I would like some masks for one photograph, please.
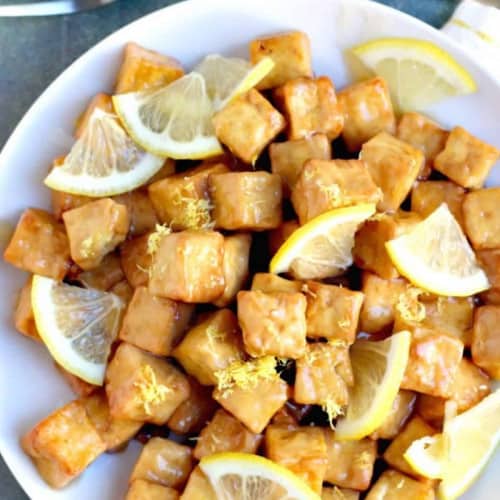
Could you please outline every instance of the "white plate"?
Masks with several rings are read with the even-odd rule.
[[[39,98],[16,128],[0,156],[0,219],[15,222],[25,206],[49,207],[49,193],[41,183],[53,158],[67,152],[74,121],[91,97],[101,91],[111,91],[124,44],[130,40],[179,58],[188,69],[209,51],[247,57],[247,42],[255,36],[290,29],[304,30],[311,36],[315,73],[330,75],[338,88],[344,86],[348,80],[341,49],[377,37],[392,36],[415,37],[434,41],[453,54],[473,75],[480,89],[477,94],[450,100],[433,109],[431,114],[447,127],[459,124],[500,148],[500,130],[497,123],[500,112],[500,87],[469,57],[443,35],[422,22],[387,7],[362,0],[215,0],[192,0],[153,13],[125,27],[104,40],[71,65]],[[0,451],[27,494],[35,500],[89,499],[102,500],[123,498],[129,473],[140,448],[133,442],[126,453],[102,456],[77,480],[62,491],[55,492],[46,486],[18,445],[19,437],[42,418],[72,398],[72,394],[55,370],[44,348],[14,332],[11,318],[16,293],[25,279],[24,274],[1,262],[0,267],[0,289],[4,292],[0,307]],[[490,500],[500,488],[500,476],[493,471],[500,468],[500,455],[477,484],[464,498],[471,500]],[[500,183],[498,172],[494,184]]]

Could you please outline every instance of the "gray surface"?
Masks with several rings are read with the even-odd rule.
[[[12,130],[31,104],[54,78],[58,76],[68,65],[89,48],[106,36],[125,24],[159,8],[176,2],[176,0],[120,0],[115,3],[98,10],[69,16],[60,16],[48,18],[0,19],[0,148],[4,144]],[[397,8],[418,17],[435,26],[441,26],[450,15],[458,0],[379,0],[380,2]],[[0,459],[0,499],[5,500],[19,500],[27,498],[11,475],[4,463]],[[15,3],[11,0],[0,0],[0,4]]]

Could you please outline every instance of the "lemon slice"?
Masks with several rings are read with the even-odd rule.
[[[443,477],[444,470],[443,466],[447,456],[449,447],[446,438],[443,434],[439,434],[432,436],[427,436],[413,441],[404,454],[405,459],[416,473],[424,477],[435,479],[439,479]]]
[[[309,486],[291,471],[272,461],[258,455],[232,452],[211,455],[203,458],[200,462],[200,467],[209,480],[216,493],[217,499],[246,500],[320,500],[319,496],[311,490]]]
[[[401,331],[382,341],[372,341],[360,340],[354,343],[350,350],[350,354],[354,378],[354,385],[349,394],[349,402],[345,416],[338,419],[336,426],[336,438],[347,440],[357,440],[367,436],[381,426],[391,411],[392,406],[397,394],[407,366],[411,337],[409,331]]]
[[[207,92],[204,76],[197,72],[192,72],[162,88],[151,91],[127,93],[113,96],[114,107],[122,122],[132,138],[146,150],[151,153],[176,159],[202,159],[222,153],[222,148],[215,135],[211,119],[214,111],[213,105]]]
[[[490,286],[486,275],[477,262],[475,255],[455,218],[450,211],[447,204],[443,203],[423,221],[418,224],[409,232],[386,243],[386,248],[392,261],[400,273],[408,279],[412,284],[436,295],[451,296],[469,296],[485,290]]]
[[[353,48],[352,52],[362,63],[376,74],[384,77],[389,86],[395,107],[401,111],[406,111],[422,109],[447,97],[467,94],[475,92],[477,88],[475,81],[467,70],[463,67],[448,53],[433,43],[423,40],[407,38],[384,38],[371,41]]]
[[[94,197],[110,196],[130,191],[143,184],[157,172],[161,169],[164,159],[145,152],[137,146],[117,122],[116,117],[97,108],[90,117],[88,125],[80,139],[76,141],[62,165],[55,167],[45,179],[45,184],[52,189],[78,195],[84,195]]]
[[[85,289],[63,283],[44,277],[36,275],[33,278],[31,295],[36,326],[41,337],[55,361],[68,371],[93,385],[102,385],[110,347],[116,336],[122,311],[124,306],[121,300],[116,295],[93,289]]]
[[[267,56],[253,66],[246,60],[238,58],[229,58],[216,54],[210,54],[193,70],[203,75],[205,79],[207,92],[214,106],[214,111],[218,111],[237,96],[251,89],[258,83],[271,71],[274,66],[273,60]]]
[[[362,204],[356,206],[340,208],[326,212],[308,222],[292,233],[279,249],[270,262],[270,273],[277,273],[291,272],[298,279],[320,279],[337,275],[342,272],[352,264],[352,250],[354,243],[354,236],[359,226],[375,212],[375,204]]]

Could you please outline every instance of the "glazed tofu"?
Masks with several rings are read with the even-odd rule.
[[[168,356],[187,328],[194,311],[195,306],[174,301],[170,299],[155,296],[150,293],[146,287],[139,287],[135,289],[134,294],[124,316],[119,334],[120,339],[159,356]]]
[[[308,415],[312,409],[312,405],[302,405],[295,402],[289,399],[281,409],[276,412],[271,421],[272,424],[288,426],[286,427],[291,428],[295,428],[299,427],[300,423],[304,417]]]
[[[292,191],[291,199],[301,225],[321,214],[332,209],[364,203],[377,203],[380,199],[381,193],[377,186],[374,182],[365,163],[359,160],[309,160],[305,164]]]
[[[62,280],[69,268],[70,262],[70,251],[67,236],[63,225],[58,222],[52,215],[45,211],[40,209],[29,208],[24,211],[19,220],[13,235],[4,253],[4,260],[16,267],[29,272],[58,280]]]
[[[325,481],[341,487],[362,491],[366,490],[370,483],[373,473],[373,468],[377,453],[377,446],[375,441],[367,438],[355,441],[342,441],[336,439],[334,431],[330,429],[323,429],[327,448],[328,464],[325,476]]]
[[[148,242],[150,233],[142,236],[126,241],[120,246],[120,256],[122,269],[129,284],[134,288],[148,284],[148,275],[152,262],[152,256],[148,251]]]
[[[492,289],[500,289],[500,248],[496,249],[490,250],[484,250],[476,252],[477,257],[481,266],[486,273]]]
[[[281,179],[279,175],[259,171],[257,172],[234,172],[222,174],[211,175],[209,179],[210,191],[214,206],[212,214],[217,228],[229,230],[243,230],[262,231],[277,228],[282,222],[282,211],[281,207],[282,197]]]
[[[251,289],[253,291],[260,291],[264,293],[300,293],[303,288],[303,283],[299,281],[292,281],[270,273],[256,273],[253,278]]]
[[[500,306],[486,305],[476,309],[474,317],[471,351],[473,360],[475,364],[484,370],[495,380],[500,380],[500,338],[498,331],[500,320]]]
[[[306,317],[307,329],[307,338],[325,338],[329,340],[341,340],[350,345],[354,342],[360,313],[364,298],[363,293],[349,290],[343,287],[332,285],[327,285],[312,281],[308,281],[305,286],[307,301]]]
[[[325,160],[329,160],[332,154],[330,142],[327,136],[321,133],[317,133],[300,139],[272,143],[269,147],[269,153],[271,164],[271,169],[274,174],[278,174],[282,178],[283,191],[284,195],[288,196],[293,188],[306,161],[313,159]]]
[[[421,151],[385,132],[381,132],[363,145],[361,150],[360,157],[366,164],[369,172],[375,183],[382,190],[383,196],[376,206],[379,211],[396,211],[409,193],[424,163],[424,157]]]
[[[339,136],[343,127],[344,117],[338,105],[334,86],[331,80],[324,75],[315,79],[302,77],[288,81],[274,91],[274,101],[285,117],[288,125],[287,131],[289,141],[311,137],[315,132],[325,134],[331,141]]]
[[[215,453],[226,452],[256,453],[263,438],[262,435],[251,432],[241,423],[234,417],[220,408],[215,414],[213,418],[202,430],[197,440],[193,455],[198,461],[204,457]]]
[[[238,320],[242,330],[245,349],[251,356],[256,357],[268,355],[296,359],[304,355],[306,344],[306,299],[302,293],[266,293],[258,291],[240,291],[237,296],[238,314]]]
[[[142,47],[135,43],[129,42],[125,47],[123,60],[117,78],[115,89],[116,94],[121,93],[134,92],[164,86],[181,77],[184,73],[181,65],[176,59]]]
[[[103,93],[98,93],[92,98],[87,107],[79,117],[76,121],[75,126],[74,136],[78,139],[82,136],[89,122],[90,118],[95,110],[98,109],[105,112],[110,114],[114,113],[113,103],[110,95]]]
[[[201,470],[199,466],[196,466],[191,473],[185,488],[181,496],[181,500],[217,500],[217,497],[209,480]]]
[[[364,143],[383,131],[393,134],[396,129],[396,121],[387,84],[383,78],[377,77],[350,85],[337,93],[339,104],[344,115],[344,125],[342,136],[348,150],[353,153],[359,151]]]
[[[121,259],[117,253],[108,253],[102,260],[100,264],[96,267],[87,271],[83,271],[77,275],[77,280],[87,288],[93,288],[105,291],[107,291],[119,282],[123,280],[125,276],[121,266]]]
[[[117,203],[108,197],[65,212],[63,218],[70,245],[71,257],[82,269],[87,270],[97,267],[105,256],[116,248],[126,237],[129,229],[130,221],[127,209],[124,205]]]
[[[223,264],[224,248],[224,238],[222,234],[214,231],[194,230],[187,230],[181,232],[168,234],[162,238],[158,245],[158,249],[154,252],[149,281],[149,290],[151,294],[189,303],[199,303],[212,302],[221,296],[225,288],[225,284]]]
[[[111,417],[134,420],[162,425],[168,420],[178,406],[189,397],[189,384],[186,376],[166,360],[158,358],[139,349],[127,343],[121,343],[108,366],[105,381],[105,388],[109,403]]]
[[[78,208],[90,202],[95,201],[95,198],[91,198],[83,195],[75,195],[68,193],[60,191],[51,190],[51,202],[52,212],[58,221],[62,221],[62,214],[67,211],[76,208]]]
[[[323,487],[321,493],[321,500],[359,500],[360,493],[354,490],[346,489],[340,489],[336,487]]]
[[[451,131],[447,139],[444,149],[436,157],[434,163],[434,168],[456,183],[465,188],[471,188],[476,189],[482,187],[491,169],[498,159],[500,155],[500,151],[494,147],[484,142],[470,134],[463,127],[455,127]]]
[[[113,197],[114,201],[125,206],[129,215],[130,220],[129,233],[131,237],[139,236],[154,229],[158,221],[155,209],[148,195],[147,191],[138,189],[127,193],[119,195]]]
[[[250,58],[250,62],[254,65],[266,57],[271,58],[274,64],[273,68],[267,76],[258,83],[257,88],[262,89],[267,89],[276,87],[282,85],[290,80],[301,77],[311,77],[313,74],[311,58],[311,51],[309,38],[306,33],[298,31],[289,32],[260,37],[250,42],[249,46]]]
[[[231,152],[245,163],[253,165],[266,146],[284,129],[286,124],[285,119],[271,104],[266,98],[254,88],[244,94],[237,97],[228,104],[213,117],[213,122],[217,138],[228,147]]]
[[[322,429],[317,427],[304,427],[293,429],[280,425],[268,425],[265,434],[265,455],[272,461],[289,469],[304,481],[314,491],[319,494],[324,480],[328,462],[325,438]]]
[[[79,397],[83,397],[88,396],[97,390],[100,387],[87,382],[75,375],[71,373],[66,370],[61,366],[56,363],[53,364],[65,380],[67,384],[75,395]]]
[[[175,173],[176,171],[176,161],[170,158],[166,158],[163,165],[160,170],[159,170],[149,179],[144,184],[145,188],[146,187]]]
[[[474,248],[477,250],[500,248],[500,188],[490,188],[474,191],[466,194],[463,204],[463,210],[465,226],[465,231]]]
[[[268,232],[268,240],[269,254],[274,255],[282,245],[294,231],[300,227],[297,220],[290,220],[284,222],[277,228]]]
[[[370,435],[370,439],[393,439],[397,436],[412,414],[417,400],[417,396],[415,392],[404,390],[400,390],[397,395],[392,405],[391,411],[379,428]],[[429,396],[419,395],[419,402],[422,397],[431,397]]]
[[[31,299],[32,277],[30,276],[20,291],[14,313],[14,323],[16,330],[26,336],[35,340],[40,341],[41,339],[38,333],[35,322]]]
[[[214,372],[224,369],[234,361],[243,359],[244,355],[243,344],[236,317],[230,309],[223,309],[212,313],[196,326],[189,330],[172,354],[188,373],[194,377],[203,385],[214,385],[218,382]]]
[[[106,445],[92,424],[82,403],[78,401],[74,401],[57,410],[39,423],[35,427],[22,437],[21,444],[24,451],[33,461],[43,479],[53,488],[62,488],[83,472],[86,467],[105,451]]]
[[[138,479],[146,480],[169,487],[176,488],[183,487],[194,466],[192,456],[192,451],[190,447],[182,445],[171,440],[158,437],[154,437],[147,442],[144,446],[131,474],[130,479],[131,482]]]
[[[179,494],[175,489],[163,486],[162,485],[140,479],[132,480],[126,495],[125,500],[176,500],[179,498]]]
[[[401,500],[402,497],[406,500],[435,500],[435,493],[432,483],[421,482],[411,478],[394,470],[386,470],[372,487],[365,498],[365,500]]]

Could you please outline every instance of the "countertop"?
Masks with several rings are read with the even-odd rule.
[[[10,19],[0,19],[0,149],[17,123],[33,102],[54,78],[58,76],[69,64],[100,40],[122,26],[148,13],[165,6],[176,3],[176,0],[120,0],[110,5],[96,10],[73,15],[38,18]],[[439,28],[448,18],[459,0],[379,0],[381,3],[392,6],[415,16]],[[23,492],[1,459],[0,462],[0,499],[5,500],[23,500],[28,498]],[[0,4],[18,3],[20,1],[0,0]]]

